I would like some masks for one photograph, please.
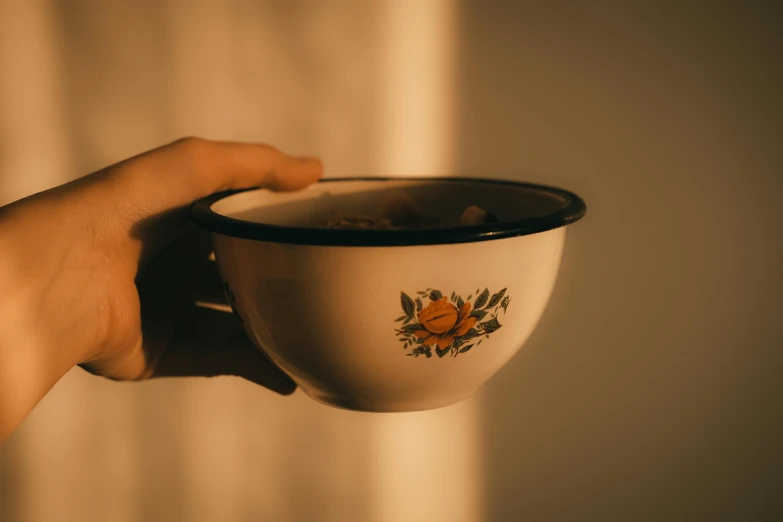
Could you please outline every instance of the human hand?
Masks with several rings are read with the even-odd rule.
[[[93,373],[118,380],[135,380],[161,376],[195,376],[238,375],[282,394],[292,393],[296,385],[252,346],[233,315],[194,306],[194,296],[222,292],[215,264],[207,259],[211,248],[209,235],[194,226],[189,217],[189,203],[214,192],[258,186],[281,191],[298,190],[319,179],[323,167],[318,159],[290,157],[268,146],[217,142],[188,138],[124,161],[76,181],[0,208],[0,433],[2,442],[43,396],[76,363]]]

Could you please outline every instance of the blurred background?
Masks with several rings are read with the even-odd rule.
[[[779,207],[783,186],[783,10],[774,2],[531,2],[448,0],[206,1],[0,0],[0,205],[35,193],[184,135],[266,142],[294,153],[319,154],[330,176],[424,174],[504,177],[564,186],[585,198],[589,214],[569,231],[560,278],[542,322],[521,352],[473,400],[426,413],[381,415],[346,412],[322,406],[298,393],[285,399],[232,377],[116,384],[73,369],[0,450],[0,521],[264,521],[772,520],[783,513],[783,326],[783,230]]]

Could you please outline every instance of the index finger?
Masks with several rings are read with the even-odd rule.
[[[322,173],[322,165],[319,159],[289,156],[270,146],[258,144],[212,141],[195,138],[186,138],[114,165],[101,173],[117,192],[115,200],[122,206],[117,210],[131,223],[187,205],[196,200],[216,192],[260,186],[277,191],[289,191],[303,188],[319,179]]]

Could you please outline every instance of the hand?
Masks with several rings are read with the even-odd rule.
[[[257,186],[284,191],[300,189],[319,179],[323,168],[317,159],[290,157],[268,146],[217,142],[188,138],[127,160],[63,186],[33,196],[0,209],[0,441],[4,440],[42,397],[76,363],[93,373],[118,380],[134,380],[160,376],[195,376],[238,375],[282,394],[292,393],[296,385],[253,347],[232,314],[194,307],[194,295],[220,291],[221,285],[213,262],[207,261],[211,248],[209,235],[195,227],[189,217],[189,203],[214,192]]]

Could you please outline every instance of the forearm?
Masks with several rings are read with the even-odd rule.
[[[34,206],[26,203],[0,209],[0,443],[4,442],[42,398],[79,360],[79,355],[72,345],[72,338],[60,329],[56,316],[65,316],[67,312],[53,305],[50,298],[61,290],[50,283],[57,268],[40,262],[43,256],[51,255],[52,248],[61,248],[57,239],[51,240],[42,222],[36,227],[23,226],[35,212]]]
[[[36,332],[35,325],[20,313],[21,305],[3,299],[0,309],[0,443],[6,440],[10,435],[41,399],[72,366],[48,357],[48,347],[44,346]]]
[[[52,348],[46,345],[42,330],[34,317],[35,297],[32,293],[27,293],[14,282],[14,271],[9,269],[8,263],[1,263],[0,268],[0,357],[0,443],[4,442],[41,399],[76,362],[67,362],[67,357],[51,357]],[[8,252],[6,244],[2,244],[3,252]]]

